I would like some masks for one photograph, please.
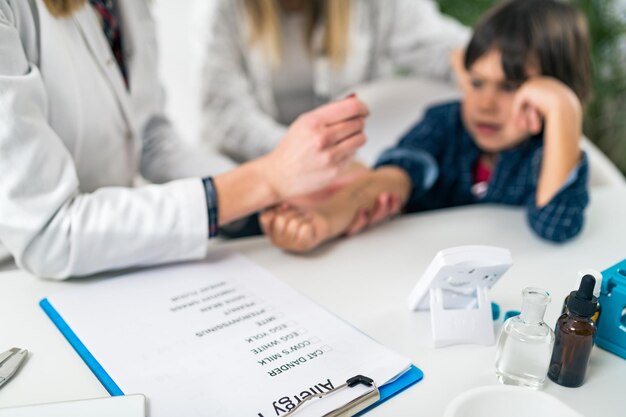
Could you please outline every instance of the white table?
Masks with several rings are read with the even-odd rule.
[[[497,384],[494,368],[495,347],[465,345],[438,349],[431,347],[429,313],[409,313],[405,306],[406,296],[419,276],[439,249],[458,245],[485,244],[507,247],[512,251],[515,264],[490,293],[503,311],[520,308],[522,287],[537,286],[548,289],[554,298],[546,313],[546,321],[553,326],[559,314],[563,298],[574,287],[578,269],[591,267],[602,270],[626,257],[626,223],[622,218],[626,204],[626,187],[603,187],[592,190],[592,201],[583,233],[574,241],[564,245],[547,244],[534,236],[527,225],[523,211],[517,208],[476,206],[405,216],[350,239],[328,245],[307,256],[290,255],[270,246],[262,237],[228,242],[222,245],[237,249],[306,295],[377,340],[412,359],[426,374],[423,381],[371,412],[370,416],[439,416],[451,399],[471,387]],[[105,390],[38,306],[38,300],[56,291],[87,284],[95,279],[63,282],[43,281],[16,269],[0,273],[0,350],[15,346],[30,349],[31,357],[16,377],[0,390],[0,407],[34,403],[106,396]],[[579,389],[564,388],[548,381],[544,389],[589,416],[614,416],[623,414],[623,407],[619,399],[626,382],[626,361],[596,347],[592,354],[587,383]]]

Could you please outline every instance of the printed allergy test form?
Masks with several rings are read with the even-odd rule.
[[[409,360],[391,351],[319,306],[241,255],[229,251],[212,255],[206,262],[170,266],[145,270],[103,280],[53,295],[42,301],[42,307],[77,349],[111,394],[143,393],[148,399],[149,415],[153,417],[236,416],[265,417],[284,415],[304,399],[329,391],[357,374],[368,376],[380,386],[394,379],[411,367]],[[319,416],[346,403],[367,391],[365,386],[336,392],[322,399],[312,399],[297,410],[295,416]]]

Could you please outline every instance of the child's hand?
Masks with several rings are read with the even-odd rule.
[[[288,251],[303,253],[312,250],[324,241],[331,238],[331,232],[329,219],[321,214],[316,212],[312,209],[300,209],[296,207],[286,205],[282,205],[267,210],[261,214],[260,219],[261,226],[264,232],[274,245]]]
[[[330,200],[316,207],[298,207],[286,204],[269,209],[261,214],[260,220],[263,231],[270,239],[274,245],[286,250],[300,253],[309,251],[326,241],[343,234],[352,235],[359,233],[368,227],[379,223],[399,213],[401,208],[401,201],[397,193],[383,192],[378,197],[373,207],[360,209],[350,218],[351,209],[341,205],[339,201]]]
[[[518,128],[531,134],[536,134],[540,132],[544,122],[556,117],[568,119],[572,124],[582,124],[582,106],[576,94],[565,84],[555,78],[543,76],[538,76],[530,79],[524,83],[516,93],[513,105],[513,116]]]
[[[541,118],[544,124],[543,145],[543,158],[535,198],[536,207],[543,207],[548,204],[565,183],[567,179],[580,160],[580,140],[582,133],[582,105],[575,93],[567,86],[561,82],[551,77],[540,76],[532,78],[521,86],[514,99],[513,110],[513,116],[520,128],[532,133],[538,133],[541,129]]]

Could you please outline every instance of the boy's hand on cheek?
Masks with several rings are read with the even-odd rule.
[[[513,118],[516,122],[518,128],[532,134],[540,133],[544,122],[554,118],[565,118],[578,125],[582,120],[582,106],[576,95],[570,88],[560,81],[551,77],[538,76],[531,78],[520,87],[515,96],[513,106]]]
[[[580,160],[580,140],[582,133],[582,105],[574,92],[562,82],[550,77],[540,76],[531,78],[520,87],[516,94],[513,104],[513,116],[517,123],[528,132],[532,134],[538,132],[537,117],[543,119],[543,156],[535,199],[536,207],[543,207],[548,204],[565,183],[567,179]]]

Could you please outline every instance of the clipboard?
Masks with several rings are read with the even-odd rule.
[[[125,394],[67,324],[46,298],[40,301],[39,305],[55,325],[109,393],[113,396],[123,396]],[[423,378],[423,372],[412,364],[409,368],[396,379],[380,387],[375,387],[377,392],[376,401],[370,402],[371,396],[366,396],[362,398],[350,408],[336,411],[344,414],[332,414],[327,417],[352,416],[360,416],[421,381]],[[298,413],[293,413],[296,417]]]
[[[328,417],[356,415],[361,415],[386,401],[420,381],[423,377],[422,371],[413,365],[410,365],[394,379],[390,380],[379,387],[374,386],[366,394],[358,398],[353,402],[346,404],[327,414]],[[40,301],[40,306],[56,326],[110,394],[114,396],[124,395],[124,392],[103,366],[96,358],[57,310],[50,300],[46,298]],[[312,398],[318,396],[312,396],[310,403],[324,401],[323,398]],[[307,407],[303,406],[292,414],[297,417],[302,409]],[[150,392],[144,392],[151,401]],[[325,395],[320,397],[329,397],[332,395]],[[281,416],[291,415],[283,413]],[[338,391],[340,387],[336,387]]]

